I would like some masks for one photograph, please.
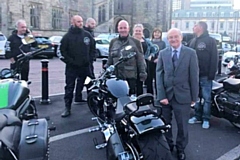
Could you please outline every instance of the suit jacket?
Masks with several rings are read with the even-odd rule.
[[[174,94],[176,101],[180,104],[188,104],[192,102],[196,102],[198,96],[199,88],[199,70],[197,56],[195,50],[185,46],[182,46],[181,49],[179,57],[176,68],[174,70],[172,59],[172,51],[171,47],[169,47],[161,51],[160,51],[157,64],[156,71],[157,96],[158,101],[159,100],[165,99],[167,98],[170,102],[172,99]]]

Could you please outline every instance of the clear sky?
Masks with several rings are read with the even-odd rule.
[[[240,0],[234,0],[234,9],[240,9]]]

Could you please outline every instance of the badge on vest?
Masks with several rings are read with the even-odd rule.
[[[84,43],[87,45],[89,45],[90,41],[89,37],[84,37]]]

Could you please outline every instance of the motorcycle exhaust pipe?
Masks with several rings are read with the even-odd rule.
[[[107,159],[113,160],[118,159],[119,155],[122,155],[120,154],[124,153],[124,149],[118,133],[116,132],[113,134],[112,134],[107,143],[107,157],[108,155]]]

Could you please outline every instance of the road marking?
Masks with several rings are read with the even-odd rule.
[[[64,139],[70,137],[86,133],[89,133],[89,130],[98,126],[91,126],[93,127],[86,128],[79,130],[66,133],[58,135],[51,137],[50,138],[50,143],[56,141]]]
[[[238,145],[238,146],[229,151],[217,159],[218,160],[239,160],[240,158],[240,145]]]

